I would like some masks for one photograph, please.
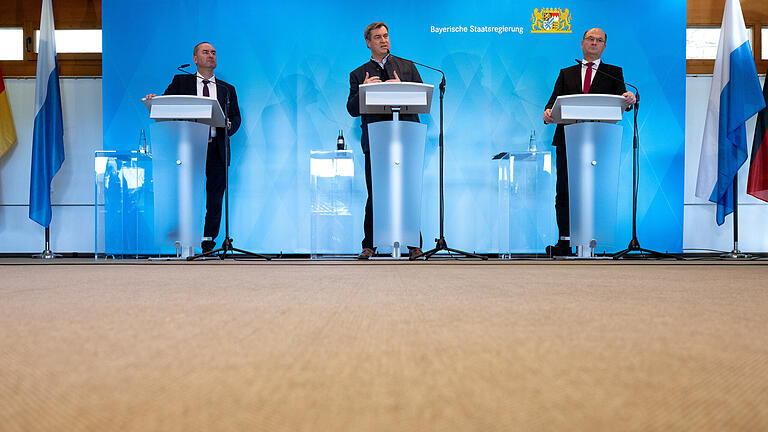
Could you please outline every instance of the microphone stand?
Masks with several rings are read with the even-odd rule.
[[[669,258],[680,259],[682,258],[648,249],[642,248],[637,238],[637,206],[638,188],[639,166],[639,140],[638,117],[640,95],[638,88],[605,72],[600,71],[598,67],[595,71],[614,80],[630,86],[636,91],[636,100],[634,104],[633,141],[633,192],[632,197],[633,201],[632,222],[632,237],[627,248],[616,253],[612,259],[637,258]],[[631,252],[640,252],[636,255],[630,255]],[[575,59],[581,65],[583,61]]]
[[[444,147],[443,143],[444,139],[444,124],[443,119],[444,115],[443,104],[446,83],[445,76],[442,70],[409,60],[407,60],[417,65],[440,72],[443,77],[439,86],[440,104],[440,118],[439,141],[439,193],[440,215],[439,225],[440,237],[435,239],[436,243],[436,247],[421,254],[415,257],[415,259],[423,256],[427,260],[438,252],[443,250],[463,255],[467,257],[478,258],[484,260],[489,258],[475,254],[448,247],[444,234],[444,182],[443,178],[444,166],[444,158],[443,160]]]
[[[207,252],[187,257],[186,260],[191,261],[202,258],[209,257],[221,253],[218,257],[222,260],[226,259],[228,254],[234,258],[234,252],[238,252],[245,255],[266,260],[271,260],[271,258],[266,256],[234,247],[232,238],[230,237],[229,228],[229,163],[230,159],[229,150],[229,133],[228,118],[230,103],[230,89],[214,80],[213,84],[226,90],[225,119],[224,135],[225,149],[225,193],[224,197],[225,205],[225,238],[222,243],[221,247]],[[191,75],[195,75],[183,70],[182,66],[177,69]]]

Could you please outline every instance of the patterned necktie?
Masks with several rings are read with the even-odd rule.
[[[592,71],[592,67],[594,66],[594,62],[589,62],[586,64],[587,68],[585,75],[583,87],[583,93],[585,94],[589,93],[589,90],[591,85]]]

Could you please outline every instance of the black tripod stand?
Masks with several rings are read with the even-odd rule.
[[[428,259],[438,252],[443,250],[463,255],[469,257],[485,260],[489,259],[487,257],[474,254],[448,247],[444,235],[444,204],[443,159],[444,146],[443,144],[444,134],[443,111],[443,102],[446,82],[444,73],[440,70],[432,67],[415,62],[412,63],[440,72],[443,77],[439,86],[440,106],[440,120],[439,143],[439,178],[440,212],[440,237],[436,239],[436,247],[421,254],[415,257],[416,259],[422,257]]]
[[[216,85],[226,90],[225,119],[224,137],[225,143],[225,193],[224,197],[225,203],[225,237],[220,248],[215,249],[192,256],[187,257],[188,262],[199,258],[210,257],[220,253],[219,258],[223,260],[229,253],[232,257],[235,251],[236,252],[252,257],[268,260],[272,258],[259,254],[233,247],[233,241],[229,234],[229,174],[229,162],[230,158],[229,153],[229,119],[230,95],[229,88],[216,82],[212,82]]]
[[[639,163],[639,138],[638,123],[639,99],[640,99],[639,90],[633,85],[625,83],[636,90],[636,101],[634,105],[634,121],[633,144],[633,192],[632,196],[633,200],[632,221],[632,237],[627,248],[616,253],[613,257],[614,259],[633,258],[667,258],[682,259],[668,254],[646,249],[641,247],[637,237],[637,207],[638,185]],[[629,255],[633,252],[639,252],[639,254],[633,255]],[[595,69],[599,72],[599,69]]]

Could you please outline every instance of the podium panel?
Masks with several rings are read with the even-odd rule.
[[[194,121],[217,127],[224,127],[225,123],[224,114],[217,100],[215,99],[203,96],[181,95],[163,95],[143,100],[150,113],[150,118],[159,121],[176,121],[183,120]]]
[[[564,124],[570,124],[581,121],[597,121],[613,123],[621,121],[624,109],[622,96],[606,94],[575,94],[569,95],[558,96],[553,106],[551,115],[555,123]]]
[[[205,199],[205,169],[207,149],[207,140],[210,128],[207,124],[184,121],[162,122],[150,124],[153,154],[155,244],[162,250],[173,248],[179,243],[182,257],[194,255],[194,249],[199,247],[203,232]]]
[[[373,240],[380,253],[390,253],[399,256],[393,245],[398,244],[400,253],[407,252],[407,246],[419,247],[420,237],[421,204],[423,165],[427,128],[425,124],[407,121],[386,121],[368,124],[372,178],[373,212]]]
[[[392,114],[396,106],[398,114],[412,114],[429,113],[431,109],[433,86],[428,84],[409,82],[379,82],[381,83],[360,84],[359,89],[359,106],[361,114]]]
[[[570,228],[571,247],[581,247],[580,254],[590,250],[591,246],[600,251],[615,246],[616,216],[622,130],[622,126],[599,122],[585,122],[565,126],[569,196]]]

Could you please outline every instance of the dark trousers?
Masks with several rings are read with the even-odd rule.
[[[206,163],[206,211],[204,229],[204,236],[213,239],[217,237],[221,223],[222,207],[222,203],[226,185],[226,168],[214,146],[209,144]]]
[[[364,152],[365,164],[365,175],[367,191],[368,195],[365,208],[364,225],[364,237],[362,241],[362,248],[368,248],[373,249],[373,217],[372,194],[372,182],[370,152]]]
[[[569,202],[568,179],[567,162],[566,149],[565,145],[556,145],[556,169],[557,173],[556,180],[556,189],[555,202],[556,218],[560,237],[569,237],[570,233],[569,220]]]
[[[365,160],[365,174],[367,191],[368,195],[365,208],[364,225],[364,237],[362,241],[362,247],[367,248],[374,249],[373,242],[373,216],[372,193],[372,182],[370,152],[364,152]],[[422,238],[420,233],[420,241],[419,248],[422,248]]]

